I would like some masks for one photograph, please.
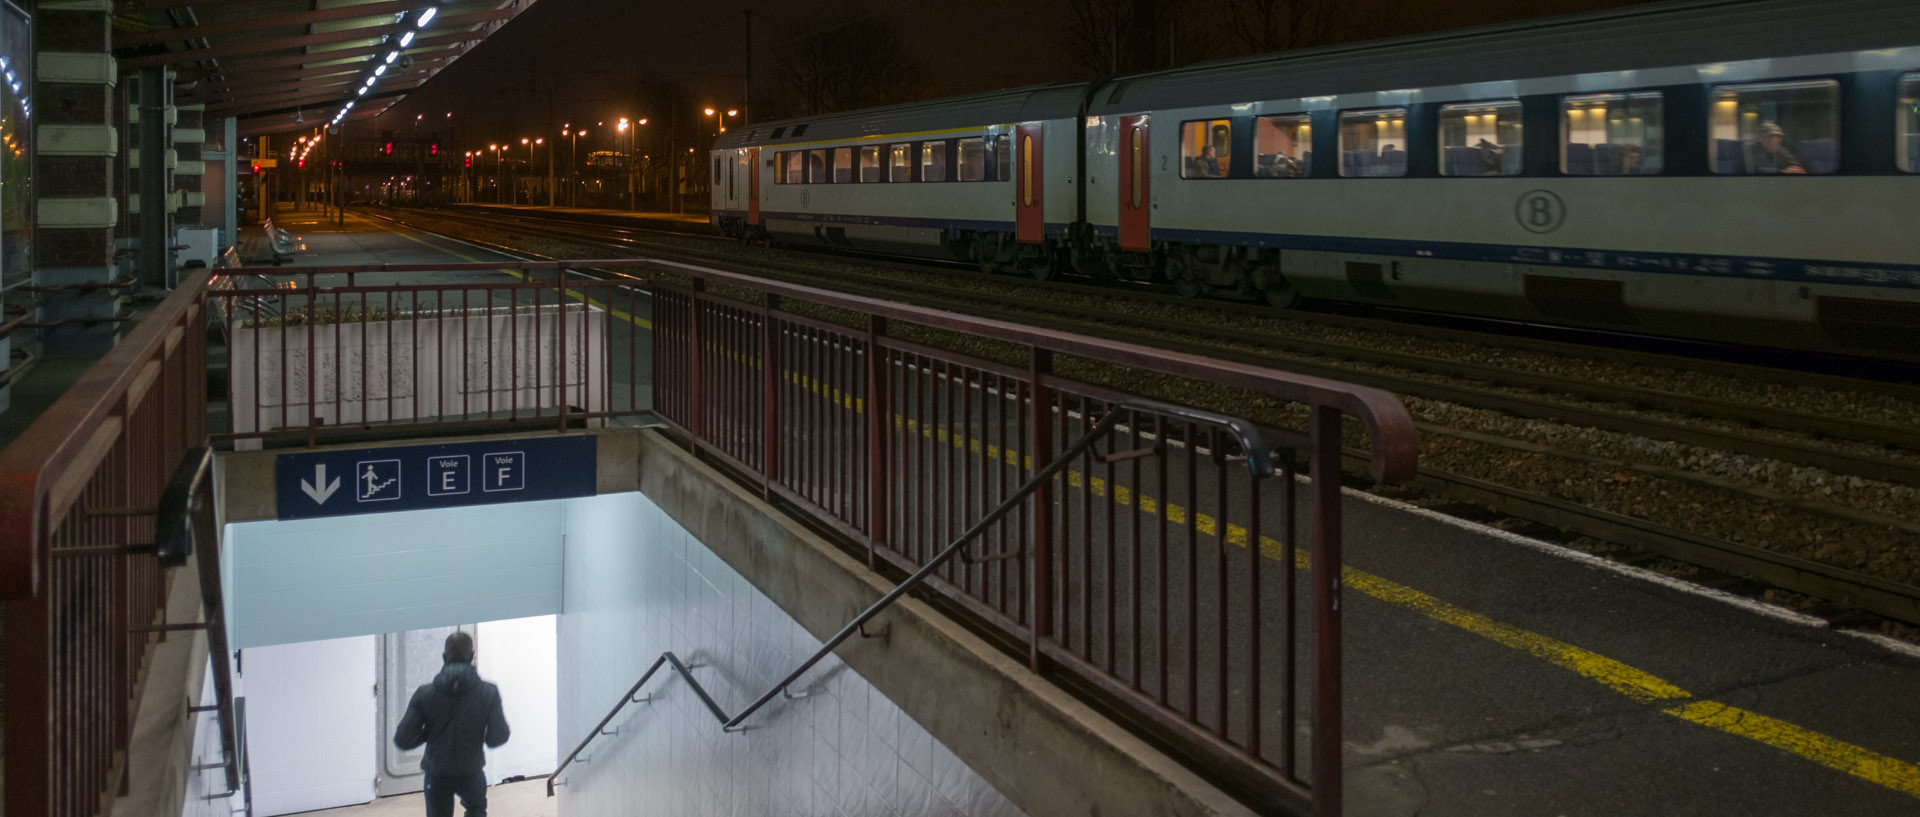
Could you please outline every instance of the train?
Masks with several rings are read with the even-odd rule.
[[[719,135],[711,151],[712,225],[726,235],[792,245],[930,256],[972,262],[985,272],[1159,283],[1193,296],[1265,301],[1285,309],[1307,298],[1794,350],[1913,361],[1920,359],[1920,20],[1913,3],[1884,0],[1692,0],[1211,62],[1141,74],[1068,82],[743,126]]]

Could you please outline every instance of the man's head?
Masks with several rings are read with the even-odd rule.
[[[1216,150],[1214,146],[1209,144],[1204,146],[1201,155],[1204,158],[1215,158],[1216,154]]]
[[[1775,123],[1768,121],[1760,124],[1757,130],[1758,137],[1761,142],[1771,145],[1779,145],[1784,138],[1784,130]]]
[[[448,663],[472,663],[475,656],[475,649],[472,636],[464,631],[456,631],[447,637],[443,653],[443,662]]]

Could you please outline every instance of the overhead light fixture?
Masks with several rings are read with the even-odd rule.
[[[356,91],[356,96],[363,96],[368,90],[370,86],[363,86]]]
[[[421,11],[416,21],[416,27],[424,29],[437,14],[437,7],[429,6]]]
[[[384,59],[385,64],[392,64],[398,57],[400,52],[396,50],[387,53]]]
[[[415,32],[411,31],[406,31],[401,37],[399,44],[402,48],[408,47],[415,37]]]
[[[377,77],[382,75],[386,72],[387,66],[383,64],[384,65],[377,66],[373,74]]]

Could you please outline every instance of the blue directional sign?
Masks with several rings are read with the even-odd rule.
[[[586,496],[596,493],[596,444],[593,436],[563,436],[414,446],[283,453],[277,459],[278,518],[282,520]]]

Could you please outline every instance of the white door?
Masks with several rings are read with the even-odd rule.
[[[244,649],[240,669],[247,710],[247,738],[256,815],[263,817],[365,803],[374,799],[375,745],[375,636],[362,636]]]

